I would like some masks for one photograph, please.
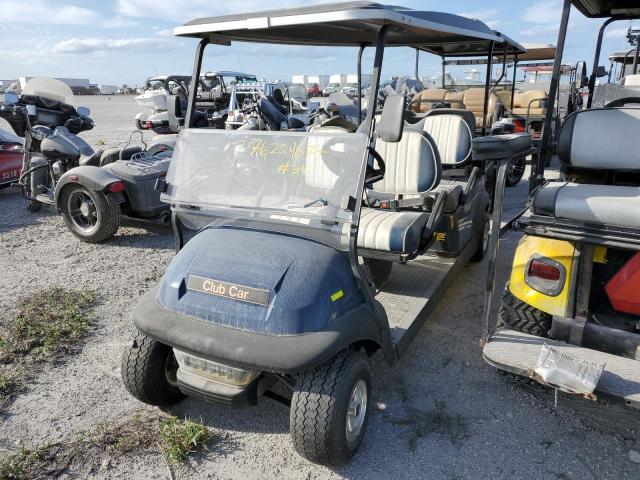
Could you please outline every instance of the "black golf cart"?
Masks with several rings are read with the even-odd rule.
[[[153,405],[170,405],[189,395],[239,408],[253,405],[264,395],[290,406],[290,431],[295,449],[308,460],[324,464],[346,463],[361,443],[371,407],[371,384],[367,356],[379,350],[392,365],[405,351],[465,263],[482,258],[488,244],[490,199],[485,186],[485,163],[530,151],[532,138],[526,134],[479,138],[472,156],[471,143],[475,119],[450,108],[408,121],[404,95],[389,96],[379,117],[371,108],[355,134],[334,126],[304,132],[194,129],[195,90],[191,90],[189,107],[165,184],[159,185],[171,206],[178,250],[159,285],[143,297],[133,312],[137,333],[122,357],[122,378],[127,389],[135,398]],[[479,21],[439,12],[423,12],[364,1],[195,20],[175,29],[176,35],[199,38],[193,75],[197,79],[204,51],[208,44],[227,45],[234,41],[355,47],[375,49],[369,105],[376,104],[385,47],[406,46],[434,53],[448,48],[484,51],[504,39]],[[448,179],[443,176],[443,158],[456,160],[459,170],[469,169],[465,179]],[[182,233],[185,228],[199,232],[184,245]],[[276,394],[275,383],[290,393]]]
[[[568,115],[562,125],[555,146],[550,135],[550,121],[560,77],[564,44],[572,4],[590,18],[608,18],[599,33],[589,94],[590,107],[604,28],[614,21],[640,18],[640,7],[636,1],[565,0],[561,20],[541,153],[533,174],[533,191],[527,216],[510,224],[517,230],[525,232],[516,250],[511,272],[497,316],[492,315],[492,293],[495,283],[493,273],[489,279],[484,316],[484,356],[487,362],[505,371],[532,378],[556,389],[594,399],[595,393],[640,409],[640,182],[640,161],[635,140],[640,130],[640,97],[618,99],[600,108],[587,108]],[[556,153],[562,164],[562,181],[544,181],[545,159]],[[490,251],[491,263],[495,260],[495,243]]]

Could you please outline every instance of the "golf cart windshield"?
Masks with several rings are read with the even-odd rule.
[[[75,107],[74,95],[70,87],[62,81],[51,78],[37,77],[29,80],[22,90],[21,96],[37,97],[42,104],[48,108],[57,108],[58,103],[66,104]]]
[[[353,210],[362,197],[364,164],[368,141],[365,134],[322,132],[304,133],[294,132],[234,131],[187,129],[181,133],[174,152],[167,177],[168,188],[167,195],[175,210],[207,215],[301,224],[310,227],[325,228],[352,222]]]

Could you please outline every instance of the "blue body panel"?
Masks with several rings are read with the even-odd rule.
[[[297,335],[331,328],[331,322],[365,302],[351,269],[347,255],[317,242],[287,235],[228,227],[212,227],[204,230],[189,241],[168,266],[158,292],[158,302],[163,308],[217,325],[251,332],[274,335]],[[252,288],[269,290],[269,306],[254,304],[185,288],[189,274]],[[334,295],[341,289],[344,295]]]

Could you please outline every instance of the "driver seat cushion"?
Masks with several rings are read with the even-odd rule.
[[[87,156],[82,155],[79,160],[79,166],[93,166],[100,167],[100,159],[105,149],[100,149]]]
[[[640,229],[640,187],[588,184],[564,183],[559,185],[548,185],[538,191],[533,200],[533,210],[535,214],[583,222],[611,225]]]
[[[425,227],[429,217],[429,213],[407,211],[397,212],[362,207],[361,212],[357,243],[360,248],[398,253],[414,253],[420,249]]]
[[[436,88],[432,89],[425,89],[415,95],[413,99],[412,111],[416,113],[424,113],[430,111],[433,103],[431,102],[444,101],[448,90],[440,88]]]

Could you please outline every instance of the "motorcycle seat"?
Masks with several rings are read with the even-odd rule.
[[[105,149],[101,149],[96,151],[89,155],[81,155],[79,161],[79,166],[100,166],[100,160],[101,156]]]
[[[133,155],[137,153],[142,152],[142,147],[138,146],[132,146],[128,147],[122,148],[117,147],[104,150],[101,155],[100,158],[99,166],[103,166],[114,162],[120,160],[129,160]]]

